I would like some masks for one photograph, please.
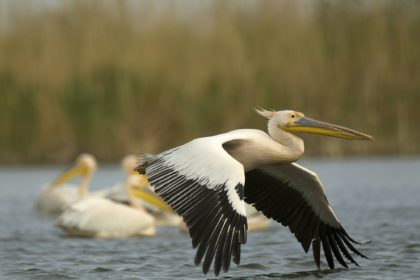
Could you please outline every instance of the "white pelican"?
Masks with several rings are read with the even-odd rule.
[[[138,196],[141,197],[145,207],[149,214],[153,215],[155,219],[156,226],[169,226],[178,227],[182,221],[181,217],[174,213],[172,209],[168,206],[153,192],[153,188],[148,184],[147,188],[145,188],[145,192],[142,194],[138,193]],[[125,158],[127,168],[132,172],[138,164],[138,157],[132,155]],[[151,200],[152,197],[150,195],[156,196],[156,200]],[[144,197],[144,195],[149,195],[149,197]],[[148,190],[151,193],[147,193]]]
[[[75,166],[61,175],[48,186],[42,189],[35,203],[35,207],[42,215],[59,215],[68,205],[87,194],[90,181],[97,168],[97,164],[95,158],[89,154],[82,154],[77,157]],[[79,186],[77,187],[73,185],[61,185],[76,176],[82,176]]]
[[[89,196],[79,200],[69,206],[58,218],[56,225],[70,235],[75,236],[103,238],[122,238],[134,236],[151,236],[155,234],[155,225],[154,218],[146,212],[134,197],[138,192],[137,188],[141,189],[147,186],[148,182],[144,175],[133,173],[126,178],[125,187],[130,205],[121,204],[100,196]]]
[[[307,253],[312,244],[313,255],[316,265],[320,267],[320,247],[322,246],[329,267],[334,268],[334,256],[342,266],[347,267],[346,258],[349,262],[358,265],[349,252],[365,257],[351,243],[357,243],[346,232],[327,201],[322,184],[315,173],[295,163],[304,154],[304,141],[294,133],[312,133],[349,139],[374,140],[371,136],[343,127],[311,119],[296,111],[268,111],[260,109],[256,112],[268,119],[268,134],[262,131],[253,129],[241,129],[213,136],[195,139],[183,145],[163,152],[153,157],[143,157],[136,170],[146,175],[158,194],[183,218],[189,229],[193,248],[197,248],[194,265],[199,265],[204,257],[203,272],[207,273],[214,258],[214,272],[217,276],[221,269],[228,271],[232,257],[235,263],[239,265],[241,244],[247,243],[247,224],[245,202],[254,206],[268,217],[289,227]]]
[[[146,210],[150,214],[154,216],[156,226],[177,226],[181,223],[181,218],[158,196],[153,191],[150,185],[147,183],[141,191],[137,191],[136,194],[138,201]],[[101,192],[104,197],[119,203],[130,205],[128,194],[124,183],[122,184],[119,183],[112,188]],[[121,167],[128,177],[134,172],[134,169],[137,165],[137,161],[138,157],[134,155],[126,155],[121,161]]]
[[[119,182],[110,188],[102,190],[97,192],[101,196],[103,196],[117,202],[124,203],[128,204],[128,196],[126,190],[125,183],[123,182]],[[132,174],[137,164],[137,156],[133,155],[127,155],[122,159],[120,164],[122,169],[125,174],[126,178]]]

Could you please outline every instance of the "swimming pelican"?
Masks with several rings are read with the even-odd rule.
[[[35,203],[35,207],[42,215],[59,215],[68,205],[87,194],[90,181],[97,168],[97,164],[95,158],[89,154],[82,154],[77,157],[75,166],[61,175],[49,185],[42,189]],[[71,185],[62,185],[62,184],[79,175],[83,176],[78,187]]]
[[[143,202],[146,209],[148,213],[152,215],[155,219],[156,226],[169,226],[178,227],[182,221],[181,217],[174,213],[172,209],[163,202],[153,191],[152,187],[148,184],[143,193],[143,195],[150,195],[149,198],[143,196],[140,202]],[[123,160],[123,166],[126,166],[127,170],[131,171],[132,173],[137,164],[138,157],[133,155],[128,155]],[[152,196],[156,196],[156,200],[151,200]],[[142,194],[138,193],[139,196],[142,196]],[[150,193],[146,192],[150,190]]]
[[[155,234],[155,225],[154,218],[146,212],[139,202],[134,197],[139,190],[137,188],[141,189],[147,186],[148,182],[144,175],[133,173],[126,178],[125,185],[125,189],[128,195],[130,205],[121,204],[100,196],[89,196],[79,200],[69,206],[58,218],[56,225],[70,235],[75,236],[103,238],[122,238],[134,236],[151,236]]]
[[[171,208],[158,196],[154,193],[149,184],[146,184],[142,190],[136,192],[136,196],[140,203],[146,210],[150,214],[154,216],[156,226],[178,226],[181,220],[179,216],[175,214]],[[99,192],[101,195],[115,202],[130,205],[128,194],[124,183],[122,184],[118,183],[113,188]],[[121,161],[121,167],[128,177],[134,172],[134,169],[137,165],[137,161],[138,157],[134,155],[126,155]]]
[[[304,142],[296,133],[312,133],[348,139],[373,140],[373,137],[354,130],[305,117],[302,113],[290,110],[280,111],[268,111],[261,109],[256,112],[268,119],[268,133],[254,129],[240,129],[213,136],[195,139],[185,144],[163,152],[153,157],[144,157],[136,170],[146,175],[158,194],[183,218],[189,229],[193,248],[197,248],[194,265],[199,265],[204,257],[203,272],[207,273],[214,259],[214,272],[217,276],[221,269],[228,271],[232,257],[237,265],[240,261],[241,244],[247,243],[247,224],[245,202],[254,205],[257,210],[288,227],[307,253],[312,244],[313,255],[316,265],[320,267],[320,247],[322,246],[329,268],[334,268],[334,256],[342,266],[347,267],[346,259],[350,262],[357,265],[350,252],[365,258],[351,243],[361,244],[353,240],[344,229],[327,201],[322,184],[315,173],[295,163],[304,154]]]
[[[123,182],[119,182],[110,188],[99,191],[97,193],[107,198],[117,202],[129,204],[128,201],[128,196],[126,190],[125,183]],[[125,155],[122,160],[120,164],[126,178],[132,174],[137,164],[137,156],[133,155]]]

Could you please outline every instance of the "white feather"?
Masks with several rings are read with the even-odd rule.
[[[74,203],[61,214],[55,224],[71,235],[107,238],[119,238],[140,235],[151,235],[155,233],[154,222],[154,218],[145,212],[128,206],[116,203],[101,197],[87,197]]]
[[[58,215],[63,212],[64,209],[79,198],[79,194],[77,186],[69,185],[64,185],[59,188],[52,188],[48,185],[43,187],[39,194],[35,203],[35,209],[43,215]]]

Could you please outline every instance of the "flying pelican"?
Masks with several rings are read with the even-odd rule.
[[[134,197],[139,191],[147,186],[148,182],[144,175],[133,173],[126,178],[125,187],[130,205],[121,204],[100,196],[89,196],[79,200],[69,206],[58,218],[56,225],[70,235],[75,236],[103,238],[123,238],[133,236],[153,236],[155,233],[155,222],[153,216],[147,213],[143,207]]]
[[[75,166],[61,175],[49,185],[42,189],[35,203],[35,207],[42,215],[59,215],[68,205],[87,194],[90,181],[97,168],[97,164],[95,159],[92,155],[83,153],[79,155],[76,160]],[[62,185],[62,184],[79,175],[83,176],[78,187],[71,185]]]
[[[304,154],[304,141],[294,133],[312,133],[348,139],[373,140],[373,137],[354,130],[305,117],[302,113],[290,110],[280,111],[269,111],[258,108],[257,113],[268,119],[268,134],[260,130],[252,129],[240,129],[213,136],[195,139],[185,144],[163,152],[153,157],[144,157],[136,169],[140,173],[146,174],[155,191],[185,220],[190,233],[193,248],[197,248],[194,265],[199,265],[204,257],[203,271],[206,275],[214,259],[214,272],[217,276],[222,269],[227,273],[232,257],[235,264],[239,264],[240,260],[241,244],[246,243],[248,226],[246,216],[245,201],[267,216],[288,227],[307,253],[312,244],[313,255],[316,266],[320,267],[320,247],[322,246],[329,267],[334,269],[334,256],[343,267],[348,266],[343,256],[350,262],[357,265],[350,252],[365,258],[351,243],[359,244],[347,234],[327,201],[322,184],[315,173],[295,163]]]

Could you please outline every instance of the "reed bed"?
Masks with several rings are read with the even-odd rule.
[[[51,6],[41,3],[31,8],[9,0],[7,15],[0,30],[0,163],[66,162],[80,152],[91,152],[103,161],[115,161],[126,153],[156,152],[182,143],[196,137],[214,134],[237,128],[251,127],[265,129],[265,121],[252,110],[259,106],[270,109],[296,109],[313,117],[341,124],[373,134],[377,139],[375,143],[344,141],[308,135],[307,152],[312,155],[334,156],[355,155],[411,154],[420,152],[420,131],[417,121],[420,117],[420,1],[217,1],[198,4],[193,1],[184,2],[70,1]]]

